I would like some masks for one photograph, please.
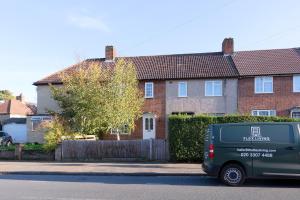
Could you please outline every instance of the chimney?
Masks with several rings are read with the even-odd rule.
[[[16,100],[18,100],[22,102],[23,104],[25,101],[25,99],[23,94],[22,93],[18,96],[16,96]]]
[[[224,55],[228,55],[233,54],[234,50],[234,42],[233,38],[226,38],[223,40],[222,47],[222,51]]]
[[[116,52],[114,46],[109,45],[111,46],[106,46],[105,49],[105,57],[106,61],[112,61],[114,60],[116,56]]]

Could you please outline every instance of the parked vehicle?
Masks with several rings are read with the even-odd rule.
[[[210,125],[205,136],[204,158],[203,169],[208,175],[218,177],[226,184],[232,186],[237,186],[242,185],[247,178],[300,178],[300,123],[237,123],[235,124],[220,124]]]
[[[11,136],[7,133],[6,132],[0,131],[0,144],[2,145],[9,146],[13,144],[13,140]]]

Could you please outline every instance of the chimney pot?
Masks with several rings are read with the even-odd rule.
[[[23,104],[25,101],[25,99],[23,94],[22,93],[18,96],[16,96],[16,100],[18,100],[22,102]]]
[[[115,59],[116,55],[116,52],[114,46],[110,45],[108,46],[106,46],[105,49],[105,58],[107,61],[111,61]]]
[[[226,38],[223,40],[222,47],[222,51],[224,55],[229,55],[233,54],[234,50],[234,42],[233,38]]]

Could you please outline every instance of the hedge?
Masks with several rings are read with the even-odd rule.
[[[189,116],[191,115],[171,115],[169,118],[169,131],[170,153],[170,157],[171,161],[180,162],[203,162],[203,151],[205,130],[206,130],[209,124],[224,123],[252,122],[299,122],[299,120],[289,118],[275,117],[266,117],[244,116],[229,116],[219,117],[199,115]]]

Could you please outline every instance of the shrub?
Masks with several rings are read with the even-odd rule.
[[[205,132],[209,124],[224,123],[252,122],[287,122],[300,121],[293,119],[289,118],[275,117],[266,117],[244,116],[230,115],[222,117],[217,117],[202,115],[188,116],[190,115],[173,115],[169,117],[169,131],[170,153],[170,157],[172,161],[181,162],[202,162],[203,158],[204,138]]]
[[[45,137],[45,143],[43,146],[46,151],[54,151],[58,144],[61,143],[63,137],[72,138],[74,135],[65,124],[63,120],[58,117],[55,117],[52,121],[44,125],[45,130],[46,128]]]

